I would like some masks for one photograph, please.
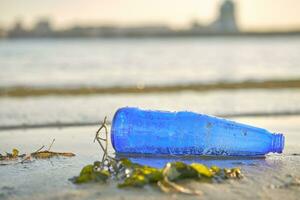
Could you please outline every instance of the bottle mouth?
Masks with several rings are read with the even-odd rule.
[[[277,133],[279,134],[273,134],[272,147],[272,152],[277,153],[282,153],[284,148],[285,138],[283,134]]]

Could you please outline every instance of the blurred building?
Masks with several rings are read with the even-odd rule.
[[[212,30],[219,32],[232,33],[237,32],[239,31],[237,26],[235,13],[236,7],[235,9],[235,4],[230,0],[225,0],[220,6],[219,11],[219,15],[215,22],[211,25]]]
[[[127,27],[119,28],[118,33],[119,35],[130,36],[152,36],[169,34],[173,31],[168,27],[164,25],[160,25],[158,24],[156,25],[148,25],[131,27]]]
[[[235,33],[239,32],[238,26],[237,25],[236,18],[235,14],[236,10],[234,2],[230,0],[224,0],[220,5],[219,10],[219,14],[216,20],[212,23],[206,26],[201,25],[201,24],[196,21],[192,21],[191,26],[191,31],[195,33]]]
[[[51,36],[53,31],[52,28],[50,21],[46,18],[39,20],[35,25],[33,29],[31,31],[33,35],[34,33],[34,36],[41,37],[47,37]]]
[[[12,29],[8,31],[8,36],[11,37],[26,37],[28,33],[25,28],[24,29],[23,22],[21,20],[17,20]]]
[[[5,36],[6,34],[5,30],[0,27],[0,38],[6,37]]]

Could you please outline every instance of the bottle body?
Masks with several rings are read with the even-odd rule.
[[[171,112],[143,110],[136,108],[125,107],[118,110],[113,119],[111,130],[111,138],[114,149],[118,153],[141,154],[149,154],[188,155],[203,155],[226,156],[260,156],[272,152],[281,153],[284,146],[284,136],[281,134],[273,134],[264,129],[251,126],[211,116],[184,111],[185,112]]]

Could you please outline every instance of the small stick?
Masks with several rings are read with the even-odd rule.
[[[107,158],[107,153],[108,143],[107,139],[108,131],[106,124],[106,120],[107,118],[106,115],[101,125],[97,131],[96,132],[95,139],[94,137],[94,142],[97,141],[101,148],[103,152],[102,161],[101,160],[102,164]],[[105,137],[107,138],[102,138],[99,136],[100,132],[104,127],[105,133]],[[105,142],[105,148],[101,142],[101,140]]]
[[[50,150],[51,149],[53,144],[54,144],[55,140],[55,138],[54,138],[51,143],[48,149],[49,152]]]
[[[42,146],[37,150],[33,153],[36,153],[42,150],[45,146],[44,145]]]
[[[97,131],[96,132],[95,139],[94,137],[94,142],[97,141],[100,146],[102,151],[103,151],[103,155],[101,160],[102,166],[100,166],[100,167],[102,170],[104,166],[103,164],[106,159],[109,163],[112,160],[117,160],[109,155],[108,154],[108,131],[107,124],[106,122],[107,118],[106,115],[101,125]],[[105,133],[105,138],[103,138],[99,136],[100,132],[104,127]],[[101,144],[103,143],[101,141],[105,142],[105,144]]]
[[[18,163],[20,163],[23,164],[25,161],[30,159],[32,154],[38,153],[40,151],[46,146],[42,145],[41,147],[34,152],[30,154],[28,156],[24,156],[26,157]]]

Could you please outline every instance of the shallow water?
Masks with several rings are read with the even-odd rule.
[[[0,98],[0,126],[30,124],[87,123],[96,123],[102,120],[106,115],[110,121],[115,111],[119,108],[125,106],[141,107],[147,109],[157,109],[175,111],[185,110],[215,115],[231,115],[252,113],[253,115],[261,113],[263,114],[290,113],[296,113],[300,111],[300,89],[279,89],[277,90],[248,90],[226,91],[202,92],[181,92],[175,93],[145,94],[137,95],[131,94],[109,95],[73,96],[51,96],[28,98]]]
[[[195,197],[177,194],[173,195],[163,194],[154,187],[147,187],[143,189],[117,189],[113,182],[107,185],[98,184],[77,186],[72,184],[68,179],[79,174],[80,170],[83,166],[92,162],[100,158],[99,148],[97,144],[92,142],[96,128],[98,127],[92,126],[91,127],[55,129],[17,130],[1,132],[0,137],[0,152],[8,151],[15,147],[19,148],[22,152],[31,152],[36,150],[42,145],[48,145],[54,137],[56,141],[51,149],[55,151],[70,151],[76,153],[76,157],[70,158],[55,158],[47,160],[37,160],[32,163],[0,166],[0,199],[100,199],[130,199],[134,198],[145,199],[167,199],[172,198],[176,199],[187,198],[194,199]],[[255,198],[260,199],[297,199],[300,193],[300,186],[290,186],[291,179],[300,178],[300,152],[299,147],[300,137],[299,133],[300,129],[299,123],[300,117],[279,117],[275,118],[244,118],[235,120],[242,122],[264,127],[272,131],[281,132],[285,134],[286,138],[285,152],[281,155],[269,155],[264,159],[216,159],[206,160],[193,158],[188,160],[183,161],[188,162],[195,161],[204,163],[210,166],[216,164],[222,167],[241,167],[244,174],[245,178],[241,180],[229,180],[221,184],[204,184],[193,182],[189,184],[192,187],[202,190],[206,199],[251,199]],[[160,159],[152,158],[146,160],[150,166],[161,166],[170,159],[166,158]],[[144,158],[135,158],[134,161],[140,161],[145,162]],[[110,145],[109,152],[113,154],[113,150]]]
[[[176,84],[181,83],[231,81],[254,79],[264,80],[269,79],[291,79],[300,77],[300,70],[299,66],[300,60],[300,37],[227,38],[223,37],[214,38],[201,37],[197,38],[178,38],[126,39],[91,39],[9,40],[0,40],[0,87],[21,85],[41,87],[54,86],[58,87],[93,86],[155,85]]]

